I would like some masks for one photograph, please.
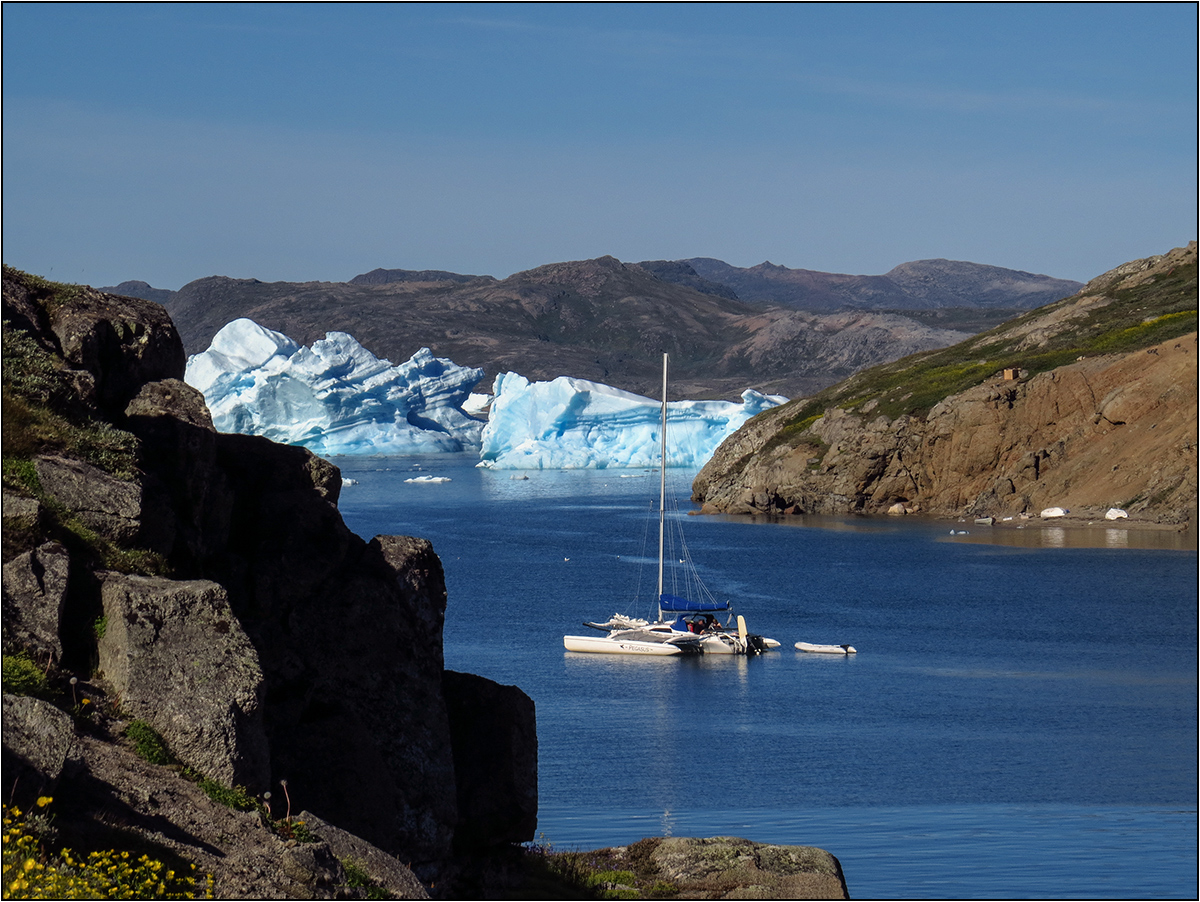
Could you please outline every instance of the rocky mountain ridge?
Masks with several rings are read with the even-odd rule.
[[[213,335],[228,322],[243,315],[307,345],[332,330],[349,332],[375,354],[398,364],[423,346],[462,365],[484,368],[483,391],[497,374],[510,370],[539,381],[566,374],[645,394],[654,390],[656,361],[663,350],[672,354],[675,384],[683,397],[735,399],[745,387],[790,396],[813,393],[862,367],[965,338],[953,319],[927,317],[933,293],[942,302],[955,278],[982,291],[985,279],[977,274],[973,283],[956,272],[935,279],[913,294],[920,320],[900,311],[909,296],[892,281],[888,292],[876,293],[886,310],[819,299],[808,307],[778,299],[741,300],[733,286],[698,274],[688,261],[648,261],[638,264],[603,258],[548,264],[501,279],[433,271],[377,270],[356,276],[349,282],[273,283],[213,276],[197,280],[166,296],[142,283],[123,283],[112,291],[153,297],[167,305],[190,354],[206,350]],[[1011,295],[1014,309],[1030,299],[1023,287]],[[1010,272],[971,264],[955,264],[972,272]],[[876,279],[807,273],[806,279]]]
[[[920,260],[901,264],[882,275],[852,275],[786,268],[766,261],[753,267],[739,268],[712,258],[691,258],[680,262],[688,264],[701,277],[732,288],[743,301],[774,304],[810,311],[857,309],[882,310],[917,310],[954,307],[1024,310],[1035,308],[1073,294],[1082,286],[1079,282],[988,265],[942,259]]]
[[[1084,517],[1102,517],[1111,506],[1149,522],[1195,524],[1197,500],[1196,242],[1168,253],[1125,264],[1092,280],[1076,295],[955,346],[866,370],[814,397],[796,400],[754,418],[722,446],[695,480],[692,497],[712,513],[862,513],[917,512],[949,517],[1020,517],[1057,505]]]

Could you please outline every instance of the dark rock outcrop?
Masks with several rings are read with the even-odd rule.
[[[472,677],[471,689],[496,702],[490,718],[465,722],[461,692],[449,706],[443,683],[442,630],[446,598],[441,563],[424,539],[388,536],[366,542],[346,528],[336,507],[342,479],[336,467],[304,450],[249,436],[216,434],[201,395],[182,382],[183,347],[168,316],[156,304],[43,282],[5,269],[4,329],[23,333],[56,360],[72,404],[54,406],[33,380],[4,386],[30,412],[13,447],[34,449],[5,481],[4,639],[6,650],[23,647],[47,661],[86,673],[97,660],[101,674],[87,686],[96,700],[118,697],[123,705],[94,721],[112,742],[125,716],[142,718],[166,738],[176,757],[211,779],[281,796],[392,856],[445,873],[452,857],[533,838],[536,812],[536,737],[533,706],[520,690]],[[511,752],[505,777],[512,805],[504,805],[495,787],[456,778],[459,745],[482,745],[505,735]],[[104,792],[87,776],[61,789],[77,813],[105,811]],[[291,884],[319,894],[329,878],[328,860],[293,861]],[[88,456],[97,436],[124,435],[119,466],[108,452]],[[32,430],[43,406],[54,432]]]
[[[535,832],[537,820],[537,787],[523,777],[536,765],[537,738],[530,730],[535,721],[533,701],[515,686],[502,686],[475,675],[445,671],[443,683],[450,719],[458,793],[458,824],[456,840],[463,848],[487,848],[520,842]]]
[[[118,414],[145,383],[168,378],[182,379],[186,362],[182,342],[166,310],[156,303],[141,299],[104,294],[90,288],[78,287],[68,301],[50,310],[50,325],[66,362],[74,368],[86,371],[94,377],[97,401],[103,410]]]

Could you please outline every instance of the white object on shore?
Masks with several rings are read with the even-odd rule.
[[[801,642],[795,642],[795,648],[801,651],[811,653],[838,654],[843,655],[856,654],[856,650],[853,646],[845,645],[816,644]]]
[[[1040,517],[1044,519],[1063,517],[1070,511],[1061,507],[1051,507],[1042,510],[1040,513]]]
[[[1129,517],[1125,510],[1113,507],[1108,510],[1105,515],[1105,520],[1110,520],[1125,519]]]

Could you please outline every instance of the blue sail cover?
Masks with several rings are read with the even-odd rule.
[[[696,602],[673,595],[664,593],[660,597],[659,607],[664,612],[709,612],[730,610],[728,602]]]

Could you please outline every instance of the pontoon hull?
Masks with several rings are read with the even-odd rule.
[[[626,639],[615,639],[604,636],[569,636],[564,636],[564,647],[569,651],[590,653],[644,655],[656,655],[660,656],[696,653],[699,649],[689,646],[682,646],[664,642],[651,642]]]

